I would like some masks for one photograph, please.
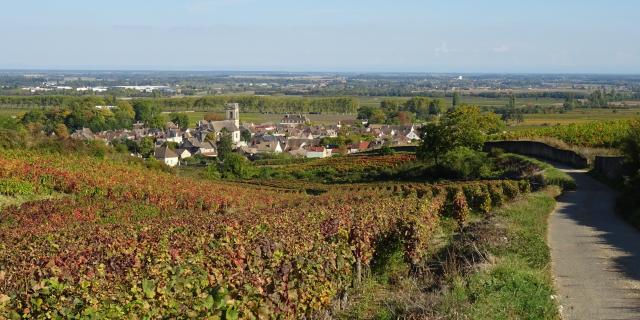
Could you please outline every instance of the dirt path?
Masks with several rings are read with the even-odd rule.
[[[626,223],[614,213],[615,194],[611,189],[588,176],[584,170],[565,170],[577,181],[578,191],[568,192],[560,197],[555,211],[550,218],[549,237],[549,244],[551,248],[552,263],[563,319],[640,319],[640,232]]]

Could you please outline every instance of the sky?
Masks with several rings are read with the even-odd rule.
[[[374,72],[533,73],[640,73],[640,0],[528,0],[524,1],[502,0],[396,0],[392,1],[372,0],[109,0],[98,1],[75,0],[0,0],[0,69],[202,70]]]

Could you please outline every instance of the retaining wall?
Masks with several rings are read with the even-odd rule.
[[[494,148],[498,148],[510,153],[515,153],[544,159],[561,163],[577,168],[585,168],[589,166],[589,162],[587,158],[573,151],[561,149],[551,146],[541,142],[533,141],[489,141],[484,144],[484,150],[487,152]]]

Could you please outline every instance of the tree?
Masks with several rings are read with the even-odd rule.
[[[413,113],[406,111],[400,111],[394,113],[388,117],[386,122],[390,124],[395,124],[408,125],[413,123],[414,121],[414,117]]]
[[[165,141],[162,146],[165,146],[172,150],[174,150],[178,149],[179,145],[178,143],[170,141]]]
[[[452,103],[453,107],[456,107],[461,104],[461,97],[459,93],[458,92],[454,92],[452,99]]]
[[[452,147],[453,143],[446,135],[446,128],[443,126],[433,122],[430,122],[420,128],[420,133],[421,143],[418,147],[417,152],[417,156],[422,160],[432,159],[437,165],[439,162],[439,158],[443,155]]]
[[[222,178],[238,178],[245,179],[250,177],[251,169],[251,165],[245,157],[239,154],[235,153],[228,153],[222,162],[220,162],[218,167]]]
[[[404,110],[404,105],[403,101],[396,99],[386,99],[380,102],[380,108],[387,113],[394,112],[396,112]]]
[[[496,133],[503,129],[504,124],[497,115],[492,113],[482,114],[479,107],[475,106],[463,106],[448,111],[441,119],[439,123],[430,123],[424,126],[420,130],[421,140],[422,142],[418,149],[417,154],[420,159],[427,160],[434,160],[437,164],[442,155],[448,151],[458,147],[463,147],[478,151],[481,150],[488,134]]]
[[[144,100],[136,100],[134,103],[133,108],[135,112],[135,120],[143,122],[148,125],[155,128],[162,128],[164,122],[161,123],[160,126],[157,126],[161,115],[161,109],[157,105],[153,105],[150,101]]]
[[[563,102],[563,107],[565,111],[570,111],[574,109],[575,109],[576,105],[574,94],[570,93],[565,100],[564,104]]]
[[[246,129],[242,129],[241,132],[241,140],[248,143],[251,139],[252,138],[251,133],[250,131]]]
[[[520,122],[524,121],[524,116],[522,115],[522,111],[517,108],[516,104],[515,95],[512,95],[509,97],[509,101],[505,107],[505,108],[502,114],[502,120],[506,121],[507,122],[511,120],[512,120],[519,123]]]
[[[185,129],[189,127],[189,118],[187,114],[185,113],[171,113],[169,117],[170,121],[171,121],[180,127],[180,128]]]
[[[165,115],[158,113],[152,118],[150,122],[147,122],[147,124],[150,128],[163,129],[166,123],[167,123],[167,119]]]
[[[155,144],[153,138],[149,137],[143,137],[138,144],[137,149],[139,150],[137,150],[139,154],[146,158],[150,157],[154,152]]]
[[[118,128],[131,128],[136,115],[134,110],[130,103],[126,101],[119,101],[117,104],[117,109],[113,112],[114,114],[115,126]]]
[[[603,90],[598,89],[591,93],[588,98],[588,105],[593,108],[607,108],[608,106],[608,98],[606,93],[603,88]]]
[[[405,111],[411,112],[415,114],[417,118],[422,119],[427,119],[429,112],[429,108],[433,101],[426,97],[413,97],[405,102]]]
[[[24,114],[21,120],[22,124],[26,125],[32,123],[38,123],[42,125],[46,122],[46,117],[43,110],[39,109],[33,109]]]
[[[431,115],[439,115],[445,112],[445,104],[443,100],[441,99],[435,99],[430,102],[428,112]]]
[[[384,123],[387,117],[385,113],[381,108],[372,106],[363,106],[358,109],[357,119],[366,120],[370,123]]]
[[[223,128],[220,132],[219,136],[220,136],[216,146],[217,148],[218,158],[224,161],[226,156],[232,153],[233,149],[233,144],[231,135],[226,128]]]

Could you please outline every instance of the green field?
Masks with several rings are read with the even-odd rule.
[[[20,116],[26,112],[28,110],[22,109],[8,109],[0,108],[0,115],[11,116]]]
[[[465,104],[477,105],[483,107],[502,107],[506,105],[509,99],[507,97],[501,98],[488,98],[473,96],[462,96],[461,101]],[[525,106],[533,106],[538,105],[542,106],[561,105],[564,101],[563,99],[545,98],[520,98],[516,100],[517,105]],[[379,106],[381,101],[390,99],[407,100],[411,97],[356,97],[359,101],[361,106]],[[445,101],[447,106],[451,106],[452,102],[452,97],[440,98]]]

